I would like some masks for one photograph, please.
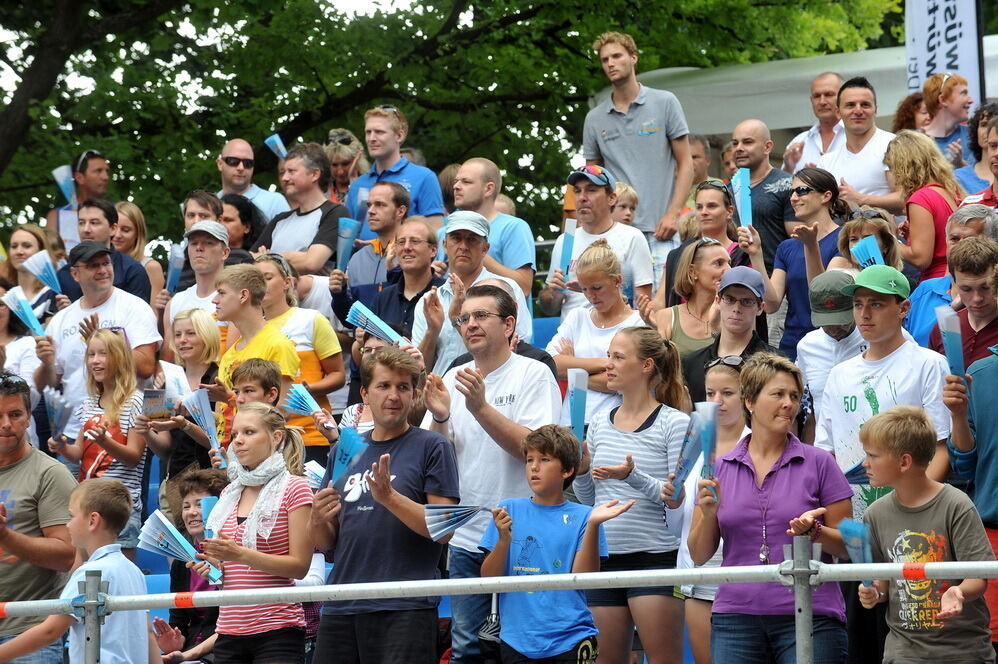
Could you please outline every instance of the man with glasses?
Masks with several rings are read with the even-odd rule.
[[[156,352],[162,340],[152,308],[143,300],[114,286],[114,266],[111,249],[102,243],[86,240],[78,244],[69,254],[69,272],[83,293],[80,298],[54,315],[47,326],[45,337],[36,337],[36,352],[41,362],[34,376],[37,389],[40,393],[45,386],[62,387],[62,393],[72,407],[78,406],[87,394],[85,360],[86,344],[85,337],[98,328],[121,328],[132,351],[137,378],[141,381],[152,376],[156,366]],[[78,419],[72,417],[64,433],[69,439],[75,439],[80,427]]]
[[[823,154],[837,150],[845,141],[845,133],[843,124],[839,118],[836,100],[838,91],[843,82],[842,76],[833,72],[824,72],[813,79],[810,89],[810,97],[813,113],[818,121],[810,128],[800,133],[791,140],[784,152],[782,170],[794,173],[807,166],[814,166]]]
[[[553,249],[547,283],[539,295],[540,309],[549,316],[560,315],[563,319],[571,310],[589,305],[578,285],[572,266],[581,253],[598,239],[605,239],[620,259],[624,279],[623,290],[633,305],[639,295],[651,296],[653,279],[652,260],[646,239],[640,230],[633,226],[614,222],[610,211],[616,200],[616,179],[608,168],[596,165],[586,165],[570,173],[566,180],[574,195],[576,214],[581,224],[575,231],[568,276],[561,269],[565,235],[559,235]]]
[[[270,220],[250,250],[256,256],[269,252],[280,253],[301,275],[326,274],[336,265],[334,261],[338,240],[338,219],[348,216],[346,208],[329,200],[326,194],[331,176],[329,162],[324,149],[316,142],[295,145],[289,150],[281,176],[281,186],[292,209],[277,215]]]
[[[376,233],[376,238],[352,254],[345,273],[337,268],[331,271],[329,278],[329,289],[333,297],[333,308],[339,320],[346,320],[349,309],[354,301],[359,301],[370,308],[378,294],[390,283],[398,279],[400,271],[388,263],[398,257],[397,248],[390,252],[403,221],[407,216],[411,198],[405,188],[398,183],[386,181],[376,184],[370,191],[367,202],[369,228]]]
[[[151,294],[151,285],[146,270],[140,263],[130,256],[115,250],[111,244],[111,238],[115,231],[118,220],[118,213],[113,203],[104,199],[89,199],[82,202],[76,213],[77,219],[77,236],[80,241],[90,241],[98,243],[107,248],[114,267],[114,286],[123,290],[149,303]],[[71,274],[71,267],[67,265],[58,271],[57,275],[64,296],[72,302],[78,300],[82,294],[80,286]]]
[[[777,352],[759,337],[755,330],[757,316],[762,313],[765,287],[762,277],[757,270],[744,266],[738,266],[727,270],[722,277],[718,289],[717,302],[720,313],[720,331],[712,344],[682,357],[683,376],[693,402],[704,401],[706,397],[705,378],[706,370],[719,360],[729,363],[735,362],[739,363],[758,351]]]
[[[394,253],[401,270],[401,277],[377,293],[371,308],[374,313],[387,322],[399,324],[406,329],[412,330],[417,302],[433,288],[438,288],[446,284],[446,279],[435,275],[430,266],[437,252],[437,237],[422,219],[408,219],[403,222],[396,235]]]
[[[75,553],[66,524],[70,519],[68,507],[69,497],[76,484],[65,466],[32,445],[27,434],[31,418],[30,393],[28,384],[16,374],[1,372],[0,377],[0,506],[0,595],[5,601],[28,601],[49,599],[56,596],[74,562]],[[11,664],[62,664],[63,652],[61,640],[55,639],[53,643],[27,656],[10,660]],[[9,641],[29,628],[41,623],[45,617],[9,618],[0,618],[0,644]]]
[[[820,157],[816,166],[832,173],[839,183],[839,196],[857,206],[865,205],[884,208],[894,214],[904,213],[904,199],[901,193],[892,189],[883,160],[887,147],[895,135],[876,126],[877,104],[875,90],[865,77],[855,77],[844,82],[838,91],[837,100],[838,112],[845,129],[846,142],[835,150],[826,153]]]
[[[261,212],[265,221],[270,221],[276,215],[290,210],[288,203],[281,194],[260,188],[252,182],[255,166],[254,152],[251,145],[243,139],[236,138],[228,141],[223,147],[216,161],[221,177],[222,187],[216,194],[220,199],[223,194],[239,194],[250,200]]]
[[[652,89],[640,84],[636,78],[637,48],[632,36],[616,32],[602,33],[592,46],[611,85],[611,91],[606,101],[589,111],[585,120],[583,154],[588,163],[607,166],[636,190],[642,203],[637,210],[633,225],[645,234],[655,262],[655,281],[659,279],[668,252],[678,245],[678,222],[693,180],[693,171],[686,119],[678,99],[670,92]]]
[[[490,222],[489,252],[485,259],[485,267],[495,274],[509,278],[518,283],[527,298],[531,295],[536,257],[534,240],[529,226],[523,219],[498,211],[496,203],[502,188],[502,178],[498,166],[490,160],[483,158],[471,158],[459,167],[454,184],[454,202],[457,209],[478,212]]]
[[[359,238],[363,240],[373,239],[376,235],[367,225],[367,199],[374,185],[383,181],[399,182],[409,192],[411,203],[408,214],[426,217],[428,225],[435,231],[441,226],[444,211],[443,200],[439,182],[435,174],[428,168],[414,164],[401,155],[400,148],[408,133],[408,124],[400,109],[390,105],[380,105],[365,112],[365,140],[369,154],[374,162],[369,172],[360,175],[351,183],[347,198],[347,207],[354,218],[364,222]]]
[[[81,202],[91,199],[102,199],[106,197],[110,178],[109,165],[105,157],[97,150],[87,149],[75,158],[71,166],[77,207]],[[66,205],[49,211],[46,216],[46,226],[56,230],[62,239],[67,252],[81,240],[78,231],[77,208],[71,202]]]
[[[462,503],[470,505],[495,505],[503,498],[531,496],[523,469],[523,456],[519,444],[530,431],[558,420],[561,406],[560,390],[550,370],[541,362],[510,352],[510,338],[517,329],[516,304],[507,292],[496,286],[477,285],[469,288],[454,323],[472,356],[472,361],[449,370],[442,377],[436,373],[428,375],[424,392],[427,411],[422,427],[443,434],[453,444],[457,457]],[[464,664],[482,661],[477,635],[489,612],[490,600],[488,595],[467,595],[452,597],[452,664]],[[478,545],[489,520],[480,518],[457,530],[449,544],[450,578],[478,578],[484,556]]]
[[[484,258],[489,248],[489,223],[483,216],[475,212],[457,211],[449,216],[444,244],[450,270],[445,284],[426,293],[416,305],[413,323],[413,342],[422,352],[426,365],[438,374],[443,374],[454,359],[465,351],[461,336],[451,323],[464,301],[466,289],[485,279],[500,279],[515,289],[517,309],[516,318],[516,331],[522,340],[530,342],[532,335],[532,319],[521,289],[513,280],[493,274],[484,267]]]

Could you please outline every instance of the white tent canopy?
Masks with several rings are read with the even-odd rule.
[[[801,128],[812,125],[814,120],[808,99],[810,82],[820,73],[833,70],[846,78],[859,75],[867,76],[878,95],[878,118],[891,118],[899,101],[907,95],[905,47],[894,47],[849,53],[705,69],[691,68],[666,68],[638,74],[638,80],[649,87],[672,91],[680,100],[692,132],[702,134],[728,134],[740,120],[754,117],[763,119],[772,130]],[[998,90],[998,34],[984,37],[986,89],[994,95]],[[609,87],[592,96],[591,104],[598,104],[609,95]]]

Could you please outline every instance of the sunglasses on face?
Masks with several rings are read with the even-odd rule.
[[[817,190],[812,187],[803,185],[791,189],[791,192],[799,197],[802,197]]]
[[[251,158],[240,158],[233,156],[221,156],[224,163],[231,167],[236,167],[241,163],[245,169],[253,169],[255,164],[255,159]]]

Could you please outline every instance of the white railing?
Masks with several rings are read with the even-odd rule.
[[[319,601],[497,593],[548,590],[576,590],[669,585],[762,582],[777,582],[794,589],[798,664],[811,664],[813,660],[811,637],[812,620],[811,601],[813,587],[828,582],[860,580],[998,578],[998,561],[924,563],[920,564],[827,564],[819,561],[820,548],[810,543],[807,537],[794,537],[793,549],[785,545],[785,562],[774,565],[549,575],[368,583],[340,585],[124,596],[112,596],[101,590],[100,571],[88,571],[76,599],[0,603],[0,618],[68,614],[75,614],[84,620],[87,636],[85,664],[99,663],[101,616],[112,611],[245,605],[279,602],[315,602]]]

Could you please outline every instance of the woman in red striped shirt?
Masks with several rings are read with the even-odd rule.
[[[287,426],[283,415],[274,407],[259,402],[242,405],[233,422],[233,435],[228,460],[230,482],[207,521],[207,530],[215,532],[217,537],[205,539],[203,557],[222,566],[224,590],[294,586],[292,579],[301,579],[307,574],[313,550],[307,529],[314,500],[308,483],[301,475],[304,450],[300,428]],[[300,603],[276,604],[221,607],[216,628],[218,637],[214,650],[216,663],[298,664],[304,661],[304,616]]]

